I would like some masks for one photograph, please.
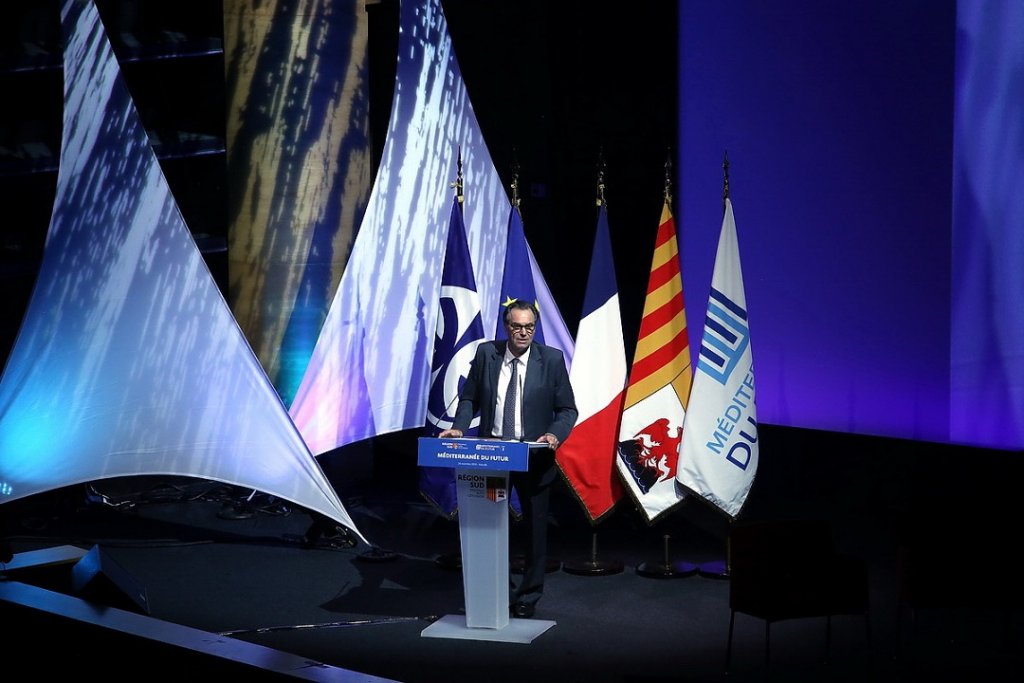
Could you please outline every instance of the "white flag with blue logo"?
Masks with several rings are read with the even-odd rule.
[[[739,514],[751,488],[758,465],[758,434],[755,398],[755,388],[748,319],[735,222],[731,202],[727,198],[712,280],[712,285],[690,401],[685,417],[682,445],[676,479],[678,483],[694,492],[732,517]]]

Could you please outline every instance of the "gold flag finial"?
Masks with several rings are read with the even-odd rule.
[[[723,168],[723,210],[724,212],[726,200],[729,199],[729,163],[727,149],[725,152],[722,168]]]
[[[519,164],[515,156],[515,150],[513,150],[512,182],[510,187],[512,191],[512,205],[517,208],[520,206],[519,183]]]
[[[449,185],[456,190],[456,196],[457,200],[460,205],[463,203],[463,170],[462,168],[463,164],[461,154],[461,147],[459,145],[457,159],[457,176],[455,181]]]
[[[671,156],[671,149],[668,149],[666,155],[666,160],[664,166],[665,170],[664,185],[664,199],[666,203],[671,203],[672,197],[672,190],[671,171],[672,167]]]

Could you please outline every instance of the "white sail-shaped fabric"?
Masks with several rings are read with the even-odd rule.
[[[63,3],[65,115],[55,203],[38,280],[0,384],[0,503],[72,484],[130,475],[178,475],[216,480],[268,493],[329,517],[360,534],[308,448],[244,338],[181,217],[137,113],[92,0],[67,0]]]
[[[453,180],[461,150],[465,188],[464,218],[481,304],[487,310],[496,310],[500,295],[510,203],[483,139],[456,60],[446,22],[438,0],[405,0],[401,1],[398,63],[393,105],[382,160],[353,249],[306,372],[289,410],[311,451],[318,454],[372,436],[425,425],[433,342]],[[573,343],[545,282],[535,267],[534,276],[550,339],[571,360]],[[485,337],[494,337],[494,316],[484,317]]]

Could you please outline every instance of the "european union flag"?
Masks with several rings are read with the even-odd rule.
[[[501,298],[497,313],[496,339],[506,339],[507,335],[504,326],[504,314],[507,307],[514,300],[530,301],[540,308],[533,276],[530,255],[524,232],[521,215],[517,206],[513,205],[510,210],[506,253],[500,294]],[[541,311],[541,319],[538,320],[534,339],[537,343],[544,344],[543,325],[543,311]]]

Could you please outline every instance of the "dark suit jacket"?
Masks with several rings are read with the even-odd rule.
[[[523,391],[523,421],[524,439],[533,441],[545,433],[551,433],[561,442],[565,441],[575,424],[578,414],[562,352],[558,349],[534,342],[531,346]],[[468,429],[474,414],[479,411],[481,418],[479,433],[481,437],[489,437],[494,421],[494,406],[496,399],[499,374],[507,345],[506,340],[480,343],[460,396],[453,427],[464,432]]]

